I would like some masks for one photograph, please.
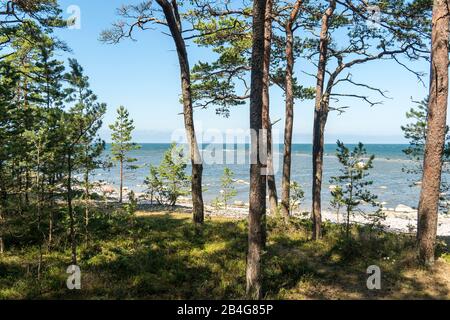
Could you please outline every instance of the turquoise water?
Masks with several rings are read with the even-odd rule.
[[[412,182],[420,180],[420,177],[414,177],[403,172],[404,167],[411,164],[402,152],[406,145],[383,144],[370,144],[366,146],[368,153],[376,156],[370,177],[374,182],[372,192],[379,196],[380,202],[386,202],[386,207],[392,208],[399,204],[403,204],[413,207],[417,207],[420,187],[411,187]],[[210,160],[204,166],[204,186],[207,190],[204,195],[206,201],[210,201],[220,193],[220,177],[225,166],[231,168],[235,174],[235,179],[244,181],[235,185],[239,195],[234,199],[248,202],[249,178],[248,146],[244,145],[227,147],[220,151],[220,146],[214,146],[216,149],[212,151],[213,145],[203,147],[204,156],[209,159],[215,155],[216,163],[210,164]],[[134,151],[129,155],[136,158],[139,169],[132,172],[126,172],[124,185],[137,192],[144,191],[143,182],[148,173],[150,164],[157,165],[161,160],[164,152],[170,144],[142,144],[140,150]],[[311,154],[312,146],[307,144],[297,144],[293,146],[292,167],[292,179],[299,182],[303,187],[305,193],[304,208],[309,207],[311,202],[312,159]],[[323,206],[327,209],[330,198],[329,187],[330,177],[338,174],[339,165],[335,156],[336,145],[329,144],[325,146],[324,169]],[[99,171],[95,173],[94,179],[108,182],[117,186],[119,176],[117,166],[108,171]],[[275,169],[277,182],[279,189],[281,183],[282,145],[276,145],[274,149],[274,155],[278,161]],[[231,163],[220,164],[225,157],[232,159]],[[111,146],[107,145],[105,155],[109,155]]]

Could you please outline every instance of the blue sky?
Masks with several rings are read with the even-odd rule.
[[[139,41],[126,40],[117,45],[107,45],[98,41],[101,31],[109,28],[112,22],[119,20],[114,11],[122,4],[137,2],[126,0],[60,0],[60,4],[64,11],[71,5],[78,5],[81,10],[81,30],[60,30],[55,33],[74,50],[69,56],[76,58],[84,68],[86,73],[90,78],[91,86],[101,101],[108,103],[108,110],[104,120],[105,125],[101,132],[103,138],[109,142],[108,124],[114,121],[116,108],[120,105],[126,106],[135,122],[136,128],[134,135],[136,142],[169,142],[171,134],[174,130],[183,128],[182,108],[179,102],[180,87],[178,62],[172,39],[158,31],[149,30],[137,32],[135,38]],[[370,63],[351,70],[354,79],[388,91],[389,99],[383,99],[384,104],[371,107],[357,100],[348,100],[352,107],[342,115],[331,113],[326,130],[326,143],[334,143],[338,138],[348,143],[361,141],[365,143],[405,143],[400,128],[406,121],[405,112],[412,106],[411,99],[420,100],[426,96],[427,88],[420,84],[415,77],[393,62],[383,61]],[[216,115],[214,108],[207,110],[196,110],[195,116],[196,123],[205,129],[247,129],[249,122],[249,111],[247,105],[235,107],[228,119]],[[310,143],[313,118],[313,101],[296,102],[295,113],[294,133],[296,143]],[[283,130],[284,118],[284,100],[279,90],[275,88],[271,91],[272,97],[271,115],[273,120],[282,119],[277,125],[277,130]],[[192,66],[196,61],[210,59],[210,51],[190,45],[188,49]],[[296,66],[296,76],[308,85],[314,85],[314,79],[304,74],[304,70],[313,71],[312,66],[300,60]],[[418,62],[411,65],[414,69],[426,72],[429,68],[425,62]],[[64,16],[69,17],[67,11]]]

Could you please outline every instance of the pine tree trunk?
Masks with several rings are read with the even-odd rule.
[[[275,215],[278,214],[278,196],[277,192],[276,181],[274,171],[273,152],[273,148],[272,129],[270,123],[270,128],[267,131],[267,150],[268,154],[267,161],[267,168],[268,170],[267,181],[269,200],[269,206],[271,215]],[[268,121],[270,122],[270,117]]]
[[[0,200],[2,203],[0,203],[0,254],[2,254],[4,253],[4,249],[3,232],[3,226],[2,226],[4,222],[3,219],[4,219],[3,215],[4,205],[2,204],[5,202],[3,198],[3,193],[2,195],[2,199]]]
[[[282,194],[281,209],[283,217],[288,217],[290,214],[290,195],[291,173],[291,162],[292,142],[293,130],[294,108],[293,67],[294,69],[294,45],[293,24],[297,18],[302,1],[297,1],[285,26],[286,36],[286,47],[285,51],[286,55],[285,94],[286,96],[285,124],[284,141],[283,168],[282,181]]]
[[[330,19],[334,12],[336,5],[335,1],[331,0],[330,4],[322,18],[322,23],[320,36],[319,53],[319,59],[317,75],[316,96],[314,120],[313,139],[313,179],[312,194],[313,200],[312,211],[313,233],[313,240],[321,239],[322,233],[321,226],[322,222],[321,215],[321,196],[323,172],[324,133],[326,123],[328,114],[328,102],[324,101],[328,98],[323,95],[327,60],[328,42],[328,34]]]
[[[71,155],[72,151],[69,151],[68,160],[68,166],[67,189],[67,200],[68,210],[70,222],[70,229],[71,251],[71,260],[73,265],[77,265],[77,250],[76,245],[75,222],[73,209],[72,202],[72,160]]]
[[[123,171],[123,159],[121,159],[120,162],[120,180],[119,197],[119,203],[122,203],[123,201],[123,180],[124,176]]]
[[[191,86],[191,77],[188,57],[185,42],[182,36],[182,28],[181,19],[178,10],[177,0],[172,0],[171,4],[166,0],[156,0],[163,10],[167,23],[176,46],[179,61],[183,102],[183,110],[185,127],[187,138],[190,148],[190,153],[192,169],[191,185],[193,208],[193,222],[201,225],[204,221],[204,207],[202,191],[202,181],[203,167],[202,160],[198,146],[195,132],[193,112],[193,108]]]
[[[7,196],[6,188],[3,183],[3,180],[0,173],[0,183],[1,181],[2,185],[0,185],[0,254],[4,254],[4,250],[3,231],[4,215],[4,211],[6,210]],[[0,171],[1,174],[2,171]]]
[[[85,185],[85,220],[84,218],[85,224],[85,242],[86,246],[88,246],[89,238],[88,230],[89,226],[89,200],[90,196],[89,185],[89,170],[87,169],[85,173],[84,181]]]
[[[49,219],[48,236],[48,241],[47,250],[50,252],[52,250],[53,234],[53,213],[52,208],[50,208]]]
[[[37,225],[38,233],[43,235],[43,244],[45,241],[45,235],[42,231],[41,229],[42,213],[42,202],[43,186],[41,186],[40,175],[40,170],[41,172],[40,165],[41,167],[40,154],[40,147],[41,149],[40,142],[37,146],[37,161],[36,176],[37,198]],[[41,276],[41,271],[43,259],[43,256],[42,243],[39,243],[39,252],[38,269],[38,273],[37,277],[38,281],[40,280]]]
[[[267,0],[265,18],[265,31],[264,54],[264,63],[263,96],[263,127],[266,131],[267,135],[267,165],[266,169],[270,212],[273,215],[277,214],[278,210],[278,200],[275,177],[274,172],[272,134],[272,126],[270,116],[270,62],[271,56],[272,32],[272,18],[273,0]]]
[[[48,236],[48,240],[47,249],[49,253],[52,249],[53,235],[54,213],[53,210],[56,206],[53,199],[54,178],[50,178],[49,181],[49,187],[50,191],[49,196],[49,200],[50,204],[49,209],[49,217]]]
[[[444,0],[434,0],[432,24],[432,41],[431,64],[430,91],[427,126],[427,135],[424,158],[423,170],[422,187],[418,211],[418,234],[417,232],[419,255],[419,259],[422,264],[429,266],[434,264],[434,260],[438,217],[439,199],[441,179],[443,150],[445,142],[448,96],[448,67],[449,61],[448,56],[449,34],[449,11],[448,2]]]
[[[285,81],[286,91],[285,90],[286,98],[285,123],[284,144],[283,166],[282,185],[282,202],[281,200],[282,215],[286,217],[290,215],[290,194],[291,172],[291,157],[292,143],[293,127],[294,107],[293,84],[293,67],[294,63],[293,50],[293,35],[291,26],[286,26],[286,60],[287,64],[286,71],[286,77]]]
[[[264,238],[263,233],[265,228],[263,226],[266,209],[266,182],[261,170],[263,167],[259,153],[260,151],[260,133],[262,125],[263,80],[264,74],[263,70],[264,64],[264,28],[266,0],[254,0],[253,17],[253,40],[252,61],[251,84],[250,113],[250,127],[253,132],[252,137],[252,141],[251,156],[252,162],[250,170],[250,206],[249,213],[248,248],[246,278],[246,289],[247,297],[251,299],[262,299],[262,276],[261,269],[263,241]]]

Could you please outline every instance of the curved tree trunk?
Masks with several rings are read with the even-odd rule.
[[[250,114],[250,127],[253,132],[252,137],[251,157],[252,161],[250,171],[250,197],[247,264],[246,273],[246,293],[248,298],[253,299],[262,299],[262,280],[261,267],[263,242],[265,237],[263,235],[264,230],[263,226],[266,209],[266,186],[265,175],[262,174],[262,165],[259,153],[260,149],[260,133],[262,126],[263,79],[264,75],[263,69],[264,65],[264,28],[266,0],[254,0],[253,11],[253,41],[252,60],[251,83]]]
[[[448,96],[448,66],[449,24],[450,20],[449,15],[448,2],[444,0],[434,0],[432,24],[432,45],[431,62],[430,91],[428,111],[427,130],[427,135],[424,158],[422,186],[418,211],[418,231],[417,235],[419,254],[419,259],[422,264],[429,266],[434,264],[435,247],[437,231],[438,210],[442,168],[442,162],[443,150],[445,142]]]
[[[167,0],[156,0],[163,10],[167,23],[176,46],[179,61],[180,69],[182,91],[183,103],[183,110],[185,127],[187,138],[190,148],[190,154],[192,169],[191,187],[193,207],[193,221],[197,224],[202,224],[204,221],[204,206],[202,192],[202,178],[203,168],[202,159],[199,150],[196,137],[194,123],[191,86],[191,79],[189,62],[185,42],[182,36],[182,30],[181,19],[178,10],[178,6],[176,0],[172,0],[170,4]]]
[[[290,196],[291,174],[291,163],[292,143],[293,131],[294,109],[294,97],[293,72],[295,60],[294,59],[294,36],[293,25],[298,15],[302,1],[303,0],[298,0],[295,4],[289,19],[286,24],[285,28],[286,34],[286,63],[285,86],[286,102],[285,121],[284,144],[283,166],[282,183],[282,195],[281,208],[283,216],[288,217],[290,214]]]
[[[322,23],[320,36],[319,53],[319,59],[317,75],[316,93],[316,97],[314,118],[313,141],[313,166],[312,207],[313,239],[317,240],[321,238],[322,234],[321,226],[322,222],[321,215],[321,195],[323,171],[324,131],[328,114],[328,103],[323,94],[327,60],[328,42],[328,34],[330,19],[334,12],[336,5],[335,1],[331,0],[330,4],[322,18]]]
[[[264,54],[264,63],[263,96],[263,127],[267,133],[267,168],[266,168],[270,213],[273,215],[277,214],[278,210],[278,199],[274,172],[272,134],[272,126],[270,118],[270,95],[269,91],[270,85],[270,62],[271,56],[272,32],[272,18],[273,0],[267,0],[265,16],[265,31]]]

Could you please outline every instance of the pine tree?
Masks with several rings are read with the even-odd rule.
[[[349,1],[342,3],[335,0],[328,0],[325,9],[321,5],[313,10],[312,17],[317,14],[318,9],[321,17],[319,38],[311,41],[317,45],[311,47],[312,51],[309,57],[318,57],[315,62],[317,66],[316,81],[316,95],[313,131],[313,184],[312,189],[313,201],[312,208],[313,230],[313,239],[319,239],[322,235],[321,201],[324,158],[325,130],[330,111],[344,112],[347,106],[338,105],[343,97],[358,99],[372,106],[382,103],[372,100],[369,94],[360,92],[361,88],[368,90],[385,97],[383,90],[353,80],[350,70],[360,65],[384,59],[392,59],[404,67],[406,66],[399,60],[402,56],[407,59],[420,59],[422,52],[427,50],[423,35],[425,31],[421,26],[422,21],[426,20],[428,14],[426,10],[410,10],[414,3],[396,0],[380,2],[380,9],[384,12],[378,26],[374,29],[367,23],[370,18],[368,5],[357,6]],[[347,88],[341,92],[337,92],[337,87],[344,82],[358,88],[359,93],[353,93]],[[413,72],[420,78],[421,74],[405,67],[408,72]],[[353,14],[343,14],[347,10]],[[339,40],[335,35],[340,33]],[[314,26],[316,20],[312,19]]]
[[[179,63],[184,122],[187,140],[190,148],[191,168],[191,192],[193,207],[193,220],[195,224],[203,224],[204,220],[204,206],[202,185],[203,171],[203,161],[198,145],[194,122],[194,116],[193,95],[191,79],[191,72],[186,41],[186,34],[190,30],[183,30],[185,14],[180,13],[181,7],[177,1],[159,0],[153,1],[145,1],[141,4],[135,5],[122,6],[118,13],[127,21],[122,21],[114,25],[113,29],[103,32],[101,39],[106,42],[117,43],[124,38],[132,38],[135,25],[139,25],[142,30],[149,29],[145,27],[147,24],[163,25],[169,30],[175,46]],[[153,7],[154,2],[158,8]],[[133,20],[130,24],[129,20]]]
[[[447,127],[446,125],[447,117],[448,95],[449,77],[448,73],[449,61],[448,51],[449,45],[449,27],[450,19],[449,4],[447,0],[434,0],[433,5],[431,62],[430,91],[427,125],[427,133],[424,156],[422,186],[418,210],[418,233],[417,233],[419,257],[420,262],[424,265],[429,266],[433,265],[435,261],[435,251],[437,231],[439,202],[443,161],[444,146]]]
[[[227,167],[225,168],[224,169],[223,174],[221,178],[221,187],[220,196],[215,199],[215,203],[219,204],[219,207],[222,203],[223,204],[226,211],[228,208],[228,204],[229,200],[236,196],[237,192],[234,186],[234,178],[233,180],[234,175],[233,171],[229,168]]]
[[[90,88],[89,79],[84,73],[82,66],[74,59],[69,59],[70,72],[66,74],[65,79],[70,86],[65,90],[66,98],[66,102],[75,103],[71,111],[85,117],[90,114],[96,114],[98,119],[85,132],[80,141],[81,147],[81,153],[79,159],[80,163],[80,167],[83,172],[83,180],[85,207],[84,223],[85,227],[85,236],[86,244],[88,241],[89,212],[90,188],[90,176],[93,171],[103,166],[103,162],[100,157],[105,148],[105,143],[98,135],[98,131],[102,125],[101,119],[106,111],[106,104],[97,102],[97,97]],[[79,121],[80,131],[84,130],[85,122]]]
[[[162,161],[158,167],[150,166],[150,175],[146,178],[144,182],[147,186],[147,191],[151,196],[151,201],[154,196],[159,204],[166,204],[171,206],[175,206],[177,201],[180,196],[185,196],[189,194],[189,189],[188,187],[190,179],[186,174],[185,169],[187,167],[182,148],[178,148],[174,142],[164,154]]]
[[[345,234],[348,239],[350,235],[350,219],[352,215],[357,213],[362,215],[367,218],[373,226],[378,226],[380,221],[384,216],[376,201],[378,197],[371,193],[368,187],[372,185],[373,181],[367,179],[369,175],[369,170],[373,168],[374,155],[368,156],[363,144],[359,143],[351,152],[341,141],[337,142],[338,147],[336,155],[342,167],[340,170],[341,174],[331,178],[330,183],[335,185],[332,191],[333,200],[335,204],[345,207],[346,211],[346,215]],[[374,212],[365,213],[363,206],[369,206],[372,211],[375,208]]]
[[[259,132],[263,129],[262,113],[264,49],[265,19],[266,0],[254,0],[253,15],[253,38],[252,61],[251,84],[250,111],[250,129],[256,133],[252,138],[252,159],[255,161],[251,164],[250,173],[250,198],[248,240],[248,246],[246,276],[246,293],[248,298],[253,299],[261,299],[263,295],[262,280],[262,251],[265,246],[264,242],[265,236],[263,234],[265,230],[264,224],[266,211],[266,180],[261,171],[263,165],[261,161]]]
[[[122,203],[123,197],[123,193],[124,171],[125,169],[124,164],[128,163],[132,163],[137,160],[134,158],[128,157],[128,153],[141,147],[132,142],[132,132],[135,128],[133,124],[134,120],[130,119],[129,113],[124,106],[120,106],[117,110],[117,118],[115,123],[109,126],[112,131],[111,135],[112,141],[111,152],[113,156],[113,160],[119,162],[120,172],[119,203]],[[128,166],[129,169],[133,169],[136,167]]]
[[[401,128],[404,133],[405,138],[409,140],[409,146],[402,152],[412,161],[412,165],[404,166],[403,171],[415,177],[419,176],[421,178],[423,174],[423,165],[427,131],[428,109],[429,98],[424,99],[424,100],[417,102],[415,107],[410,109],[406,114],[406,118],[413,121],[402,127]],[[447,194],[450,189],[450,185],[443,175],[442,177],[440,191],[440,208],[446,212],[449,210],[448,205],[449,195]],[[448,142],[444,145],[443,156],[442,154],[443,160],[442,172],[448,173],[450,169],[449,165],[450,163],[450,138],[448,135],[449,128],[447,125],[446,132],[446,140]],[[416,179],[411,186],[416,186]]]

